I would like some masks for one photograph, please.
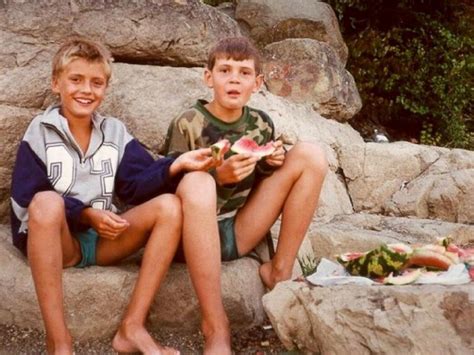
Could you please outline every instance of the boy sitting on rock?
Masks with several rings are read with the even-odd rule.
[[[210,52],[204,75],[205,83],[213,89],[214,97],[210,103],[200,99],[193,107],[184,112],[171,123],[168,133],[166,151],[169,156],[177,156],[197,148],[206,148],[223,139],[227,139],[231,144],[243,137],[250,138],[261,146],[271,142],[275,152],[261,159],[250,153],[234,154],[228,151],[221,165],[210,171],[215,180],[202,192],[197,188],[182,197],[184,225],[198,225],[187,220],[187,210],[200,209],[200,223],[202,234],[187,228],[183,229],[184,253],[201,307],[203,332],[206,339],[205,352],[219,354],[230,354],[230,333],[227,319],[222,303],[220,287],[220,260],[232,260],[246,255],[263,239],[280,214],[282,218],[278,244],[274,258],[260,266],[260,276],[267,288],[272,289],[277,282],[290,279],[298,251],[315,211],[328,166],[324,153],[320,148],[308,143],[298,143],[287,153],[280,142],[275,139],[275,127],[268,115],[262,111],[246,106],[252,94],[258,91],[263,81],[259,54],[247,38],[228,38],[219,42]],[[217,193],[217,226],[215,222],[216,212],[212,197]]]
[[[111,74],[111,55],[101,44],[78,38],[63,44],[53,59],[52,89],[60,98],[60,105],[51,107],[31,121],[19,148],[12,183],[12,226],[13,242],[28,258],[46,331],[47,352],[53,354],[72,354],[72,340],[64,318],[62,279],[62,269],[70,266],[107,265],[115,264],[145,246],[140,272],[123,320],[113,340],[113,348],[119,352],[176,353],[175,350],[159,346],[146,330],[144,324],[149,308],[173,258],[182,234],[182,207],[179,198],[172,194],[183,173],[192,170],[207,170],[215,164],[208,149],[196,150],[182,155],[176,159],[165,158],[155,161],[127,131],[123,123],[114,118],[101,116],[96,111],[104,98]],[[123,202],[136,206],[121,214],[114,204],[116,196]],[[192,176],[209,175],[204,172],[192,172],[186,179],[196,185],[200,182]]]

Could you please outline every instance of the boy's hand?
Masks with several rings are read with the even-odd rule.
[[[222,163],[216,170],[216,180],[219,185],[223,185],[235,183],[240,182],[252,173],[259,159],[258,157],[253,156],[246,154],[236,154],[225,160]]]
[[[83,212],[83,217],[88,223],[98,234],[101,237],[109,239],[115,239],[124,231],[129,227],[129,222],[118,215],[110,211],[91,208],[86,208]]]
[[[273,146],[275,147],[275,151],[270,155],[265,158],[265,162],[269,165],[275,167],[279,167],[283,165],[285,158],[285,150],[284,150],[282,141],[278,140],[273,142]]]
[[[221,161],[217,161],[212,158],[212,153],[210,148],[196,149],[198,150],[189,151],[180,155],[171,165],[169,170],[170,176],[174,176],[181,172],[188,171],[207,171],[211,168],[220,165]]]

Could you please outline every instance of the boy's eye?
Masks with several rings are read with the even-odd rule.
[[[71,81],[74,83],[78,83],[80,80],[80,78],[78,77],[71,77],[70,80]]]
[[[92,82],[92,83],[94,83],[92,84],[98,87],[104,86],[105,84],[106,83],[101,80],[97,80]]]

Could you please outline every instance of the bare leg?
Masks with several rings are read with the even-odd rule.
[[[328,166],[325,156],[320,148],[308,143],[299,143],[287,154],[284,165],[277,170],[269,177],[264,179],[254,190],[245,205],[237,214],[235,226],[238,249],[240,253],[245,254],[254,248],[267,232],[278,217],[282,212],[282,220],[278,244],[274,258],[269,262],[262,265],[260,269],[260,276],[267,287],[272,289],[278,281],[289,280],[298,251],[315,211],[324,179],[327,172]]]
[[[229,323],[222,303],[221,282],[221,260],[220,243],[216,218],[216,193],[215,182],[209,174],[201,172],[193,172],[186,175],[181,182],[177,191],[177,196],[181,199],[183,207],[183,244],[186,260],[192,281],[200,304],[202,316],[202,329],[205,339],[204,354],[213,354],[220,355],[231,354],[231,347]]]
[[[81,255],[79,244],[71,235],[67,227],[63,198],[54,192],[47,191],[37,193],[30,204],[28,210],[29,215],[28,232],[28,256],[40,308],[45,326],[47,348],[48,354],[72,354],[72,339],[66,324],[64,317],[62,278],[62,269],[75,264],[80,261]]]
[[[126,212],[121,216],[130,222],[130,226],[118,239],[113,241],[101,239],[97,251],[97,260],[99,264],[109,264],[130,254],[137,250],[146,242],[145,250],[138,278],[132,294],[131,299],[121,324],[113,340],[113,348],[119,352],[135,352],[139,351],[145,354],[177,354],[176,350],[158,345],[145,328],[146,317],[160,285],[163,280],[170,265],[181,237],[182,216],[180,200],[175,196],[167,194],[153,199]]]

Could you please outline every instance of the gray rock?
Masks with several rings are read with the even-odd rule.
[[[11,1],[4,2],[0,9],[0,38],[9,40],[8,48],[1,51],[0,60],[12,66],[14,57],[18,63],[20,57],[34,58],[39,48],[46,47],[57,48],[58,43],[71,35],[80,35],[101,41],[109,47],[117,61],[137,63],[151,63],[178,66],[193,66],[205,64],[209,47],[222,37],[241,35],[237,22],[212,7],[204,5],[198,0],[182,0],[172,1],[168,0],[110,1],[95,1],[91,0],[71,1],[50,0],[46,1],[15,2]],[[32,50],[25,43],[34,44],[36,48]]]
[[[342,121],[346,121],[353,117],[363,106],[354,80],[351,74],[347,71],[332,47],[325,43],[310,39],[288,39],[273,43],[266,46],[263,52],[265,61],[263,67],[266,83],[270,92],[297,102],[309,102],[317,112],[326,117]]]
[[[339,28],[337,19],[333,10],[327,3],[310,0],[294,0],[290,1],[282,0],[238,0],[236,8],[235,17],[239,22],[255,41],[263,46],[267,44],[280,41],[291,38],[307,38],[325,42],[335,49],[341,62],[345,65],[348,55],[348,49],[342,38]]]
[[[127,305],[138,274],[137,258],[131,258],[116,267],[91,267],[84,269],[68,268],[63,273],[65,307],[67,323],[74,338],[78,340],[97,339],[111,336],[115,332]],[[43,327],[30,270],[24,257],[11,244],[8,226],[0,225],[0,291],[0,323],[39,329]],[[222,264],[222,287],[224,304],[233,328],[242,329],[261,324],[265,317],[261,302],[265,290],[258,273],[258,263],[250,258],[243,258],[236,261]],[[185,264],[173,264],[151,308],[148,325],[150,330],[166,329],[184,332],[196,330],[200,323],[200,310],[186,268]]]
[[[465,150],[455,149],[444,154],[427,169],[414,179],[410,181],[401,189],[395,192],[391,199],[385,203],[385,208],[388,213],[405,216],[416,216],[422,218],[432,218],[461,223],[474,223],[474,152]]]
[[[278,284],[275,289],[263,297],[264,307],[275,330],[285,346],[289,349],[297,348],[304,353],[333,354],[398,354],[405,353],[434,354],[466,354],[474,352],[474,340],[472,331],[474,327],[474,283],[452,286],[431,285],[413,286],[360,286],[350,285],[327,287],[314,287],[301,283],[288,281]]]
[[[437,243],[437,238],[451,237],[456,244],[465,245],[474,243],[474,226],[470,225],[425,219],[390,217],[361,213],[357,214],[337,216],[328,223],[313,223],[310,227],[308,237],[311,241],[316,259],[325,258],[335,260],[335,255],[355,251],[363,252],[377,247],[384,243],[392,243],[403,242],[411,245]]]
[[[0,130],[2,133],[2,138],[0,141],[0,223],[7,223],[10,211],[10,206],[9,202],[11,179],[12,170],[16,156],[16,152],[22,136],[32,117],[39,111],[34,109],[19,108],[0,104]]]

